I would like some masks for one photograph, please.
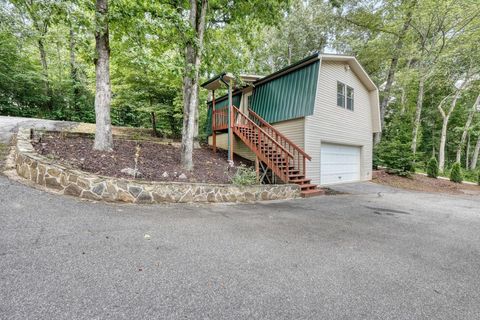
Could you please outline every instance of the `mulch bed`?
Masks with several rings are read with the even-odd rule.
[[[153,181],[168,181],[214,183],[230,183],[230,178],[236,171],[236,167],[230,169],[227,160],[227,152],[218,150],[215,155],[207,145],[193,151],[194,170],[190,172],[183,170],[180,164],[181,153],[178,144],[172,144],[144,141],[136,141],[120,139],[114,139],[114,152],[103,152],[93,150],[93,137],[83,135],[72,135],[57,133],[45,133],[39,141],[33,142],[34,147],[39,154],[55,159],[58,163],[98,175],[115,177],[134,178],[130,175],[120,171],[125,168],[134,168],[136,147],[140,145],[140,155],[138,161],[138,171],[142,174],[137,179]],[[251,165],[251,161],[235,156],[234,161],[236,166],[242,164]],[[178,179],[182,173],[186,175],[186,179]],[[163,176],[164,172],[168,172],[168,177]]]
[[[438,179],[431,178],[423,175],[415,174],[410,178],[402,177],[395,175],[386,173],[384,170],[373,171],[373,182],[393,187],[417,191],[454,194],[461,194],[480,195],[480,186],[465,184],[455,183],[448,180]]]

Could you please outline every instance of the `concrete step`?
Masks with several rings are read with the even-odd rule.
[[[325,195],[325,191],[321,189],[313,189],[309,190],[301,191],[300,196],[303,198],[307,198],[316,196]]]

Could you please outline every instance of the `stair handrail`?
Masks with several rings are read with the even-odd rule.
[[[245,114],[238,109],[237,107],[232,105],[232,108],[237,111],[238,115],[239,114],[250,123],[252,124],[260,131],[266,136],[276,145],[283,151],[291,158],[293,159],[294,155],[282,145],[274,138],[257,124],[252,120]]]
[[[285,136],[278,130],[269,123],[266,121],[251,109],[249,108],[248,110],[249,114],[253,116],[256,119],[263,125],[267,127],[274,132],[275,132],[275,134],[279,136],[289,144],[297,151],[310,161],[312,158],[301,148]]]

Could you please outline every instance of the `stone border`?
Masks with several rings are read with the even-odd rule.
[[[294,184],[272,185],[239,186],[224,184],[209,184],[170,182],[151,182],[99,176],[89,173],[69,168],[56,164],[50,159],[38,154],[30,142],[31,128],[19,128],[16,138],[16,144],[14,152],[15,169],[18,175],[37,184],[62,194],[69,195],[91,200],[101,200],[111,202],[142,203],[189,202],[250,202],[262,200],[268,200],[291,199],[300,196],[300,187]]]

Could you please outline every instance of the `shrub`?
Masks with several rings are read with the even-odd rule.
[[[478,184],[480,187],[480,169],[478,172],[477,179]]]
[[[452,167],[450,175],[450,180],[453,182],[457,183],[461,183],[463,180],[462,170],[461,167],[460,163],[456,162]]]
[[[435,178],[439,177],[438,176],[438,162],[436,158],[437,157],[432,157],[429,161],[427,165],[427,173],[428,177]]]
[[[375,153],[375,163],[386,167],[388,172],[403,176],[410,176],[411,173],[415,172],[414,160],[415,160],[411,147],[411,133],[410,118],[405,115],[392,118],[385,131],[382,141],[376,146]]]
[[[251,185],[257,184],[257,175],[255,170],[242,164],[237,169],[236,173],[231,177],[231,181],[234,185],[238,185],[242,186]]]

